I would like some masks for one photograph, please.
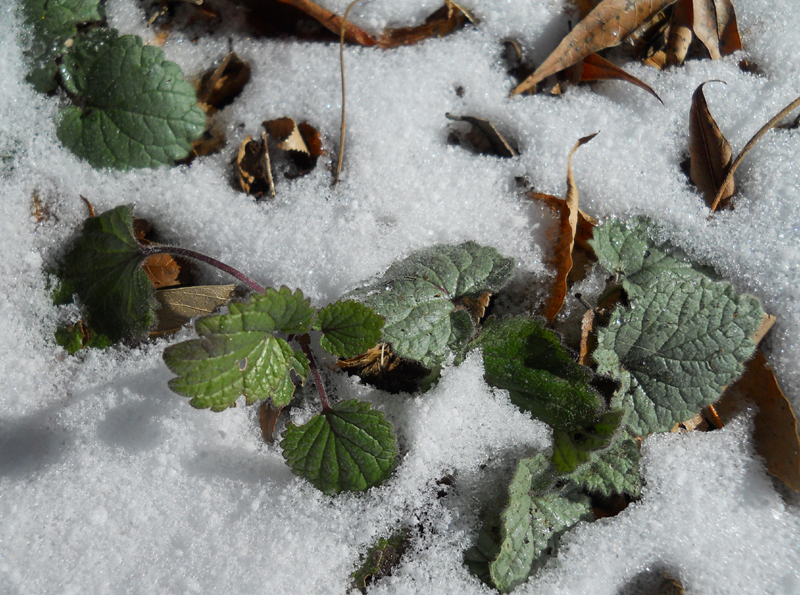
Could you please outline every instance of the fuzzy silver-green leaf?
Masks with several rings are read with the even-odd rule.
[[[474,242],[467,242],[456,246],[439,245],[419,251],[392,265],[380,279],[365,287],[353,291],[349,296],[368,305],[386,319],[382,340],[391,343],[394,352],[398,355],[420,361],[429,367],[436,367],[442,362],[448,350],[461,348],[474,333],[474,325],[469,315],[457,306],[456,299],[477,296],[485,292],[496,292],[507,284],[513,273],[514,259],[504,257],[494,248],[482,246]]]
[[[637,498],[641,493],[642,479],[639,470],[640,455],[638,446],[624,431],[606,450],[592,452],[589,463],[573,473],[570,477],[581,489],[607,497],[625,494]]]

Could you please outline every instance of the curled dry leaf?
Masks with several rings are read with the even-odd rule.
[[[726,178],[731,164],[732,154],[731,147],[711,115],[704,96],[703,87],[706,83],[702,83],[694,92],[690,112],[690,176],[705,200],[707,205],[711,207],[717,195],[721,196],[720,203],[722,208],[728,206],[735,189],[733,178]]]
[[[484,119],[468,116],[456,116],[446,113],[445,117],[453,121],[462,121],[470,124],[470,130],[466,134],[466,139],[475,150],[486,155],[493,155],[501,157],[513,157],[519,155],[518,150],[504,138],[490,121]]]
[[[269,192],[271,197],[275,197],[275,192],[269,157],[266,135],[263,131],[261,141],[255,141],[248,135],[241,144],[237,158],[237,167],[240,186],[244,192],[258,198]]]
[[[747,364],[745,371],[738,381],[726,389],[721,399],[714,405],[723,422],[727,422],[738,412],[747,407],[748,402],[754,402],[759,408],[754,420],[754,439],[756,452],[765,459],[767,470],[795,491],[800,491],[800,439],[798,435],[797,420],[790,404],[782,392],[771,368],[762,352],[758,350],[755,355]]]
[[[278,0],[282,3],[293,6],[297,8],[316,20],[327,29],[338,36],[342,28],[342,18],[309,0]],[[368,47],[377,45],[378,41],[370,34],[348,20],[345,24],[345,39],[350,42],[356,43]]]
[[[664,8],[674,3],[677,0],[604,0],[590,13],[566,36],[555,50],[539,67],[535,72],[512,91],[512,96],[530,89],[549,76],[579,62],[591,54],[608,47],[616,46],[629,34],[637,29]]]
[[[742,49],[734,8],[731,0],[693,0],[693,27],[695,35],[707,48],[712,59],[717,59]]]
[[[270,136],[276,140],[278,149],[288,152],[292,157],[301,174],[311,170],[316,164],[317,160],[323,151],[321,137],[318,131],[306,122],[302,122],[298,125],[292,118],[286,117],[262,122]]]
[[[604,58],[595,53],[588,55],[583,61],[580,81],[587,81],[620,80],[628,82],[635,85],[648,92],[663,104],[663,102],[651,87],[639,79],[631,75]]]
[[[711,211],[714,212],[724,200],[725,192],[729,184],[733,187],[733,177],[735,172],[743,159],[761,137],[772,128],[777,126],[790,113],[800,105],[800,96],[782,110],[768,122],[751,138],[739,154],[728,170],[726,177],[715,197],[711,206]]]
[[[559,221],[556,233],[556,240],[554,248],[553,264],[556,271],[556,279],[544,309],[544,316],[549,320],[553,320],[563,305],[566,296],[568,284],[568,277],[573,265],[572,253],[575,242],[579,220],[578,202],[579,198],[571,166],[573,155],[578,148],[595,137],[597,133],[578,139],[568,157],[567,190],[566,198],[562,201],[554,197],[532,193],[527,196],[542,201],[550,207],[556,207],[559,215]]]
[[[157,327],[150,333],[155,337],[175,332],[181,328],[194,317],[210,314],[219,307],[224,305],[235,296],[236,285],[221,285],[186,287],[159,290],[154,293],[159,306],[157,313]]]
[[[693,31],[692,31],[694,16],[693,5],[693,0],[678,0],[674,6],[672,16],[672,21],[668,32],[665,57],[667,66],[677,66],[682,64],[685,59],[693,39]]]
[[[364,382],[391,393],[406,392],[414,392],[418,387],[419,381],[428,374],[428,370],[418,362],[400,357],[393,353],[390,345],[386,343],[379,343],[368,351],[352,358],[340,359],[336,365],[350,375],[358,375]]]
[[[226,56],[218,67],[205,73],[199,83],[197,90],[197,99],[207,114],[211,114],[228,105],[240,94],[244,87],[250,81],[251,70],[248,64],[242,60],[234,51]]]
[[[378,40],[378,45],[384,49],[415,44],[426,39],[442,37],[462,27],[468,23],[475,23],[476,19],[467,10],[451,0],[445,0],[445,5],[429,16],[422,25],[407,28],[387,29],[383,32]]]

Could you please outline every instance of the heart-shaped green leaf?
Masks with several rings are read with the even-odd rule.
[[[396,464],[397,449],[396,440],[391,425],[380,412],[372,410],[368,403],[352,400],[339,403],[300,426],[289,424],[284,433],[281,445],[284,450],[284,456],[294,473],[306,479],[327,495],[344,491],[363,491],[382,482],[389,477]]]

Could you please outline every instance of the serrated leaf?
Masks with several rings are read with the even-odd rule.
[[[527,579],[535,561],[543,555],[548,548],[554,546],[562,533],[591,513],[589,501],[585,496],[562,491],[551,491],[554,474],[545,457],[541,454],[532,459],[522,459],[509,488],[509,502],[501,514],[501,540],[500,551],[489,566],[492,582],[502,592],[508,592]]]
[[[180,343],[166,348],[163,355],[166,365],[179,376],[171,380],[169,386],[174,392],[191,398],[190,405],[220,411],[232,406],[240,395],[244,395],[248,405],[269,397],[277,408],[286,406],[295,392],[291,377],[292,370],[304,381],[309,371],[308,359],[300,350],[294,351],[285,340],[272,336],[273,331],[281,331],[288,334],[308,332],[316,314],[299,289],[293,293],[285,286],[278,290],[269,288],[262,294],[251,294],[249,302],[233,302],[229,304],[229,313],[204,317],[197,320],[195,326],[200,338]]]
[[[189,153],[193,142],[203,134],[206,124],[205,114],[197,104],[194,88],[185,80],[179,66],[167,60],[159,48],[144,45],[138,36],[117,36],[116,30],[96,29],[77,37],[71,50],[63,58],[61,73],[65,87],[76,96],[79,107],[71,106],[61,112],[57,127],[58,138],[71,150],[97,168],[107,167],[122,169],[155,167],[185,158]]]
[[[601,396],[589,386],[591,371],[575,362],[570,352],[562,345],[558,335],[544,326],[544,320],[523,316],[500,319],[491,318],[485,322],[482,333],[469,347],[482,347],[486,381],[500,388],[508,389],[515,404],[532,415],[557,429],[574,430],[590,425],[603,405]]]
[[[472,241],[457,246],[439,245],[419,251],[394,264],[374,283],[354,291],[349,296],[368,305],[386,319],[382,340],[391,343],[395,354],[420,361],[429,367],[436,367],[441,363],[448,349],[459,349],[474,333],[474,322],[453,302],[465,296],[478,296],[486,292],[496,292],[507,284],[513,273],[514,259],[504,257],[494,248],[481,246]]]
[[[591,453],[591,460],[588,464],[574,472],[571,476],[572,481],[583,490],[599,494],[605,497],[622,494],[638,497],[641,491],[642,479],[639,471],[640,453],[636,443],[625,434],[614,441],[608,449]]]
[[[369,350],[377,344],[381,337],[381,330],[384,324],[385,320],[366,305],[351,300],[334,302],[319,311],[313,328],[323,333],[320,343],[324,350],[339,357],[348,358],[354,357]]]
[[[596,422],[584,429],[570,431],[558,430],[554,431],[552,462],[557,471],[562,474],[570,473],[590,460],[591,452],[607,448],[620,428],[625,414],[625,410],[613,410],[607,412]]]
[[[55,60],[66,49],[65,42],[77,34],[77,25],[103,20],[104,13],[99,0],[26,0],[20,3],[25,22],[31,27],[31,41],[25,53],[31,67],[31,71],[27,78],[37,91],[46,93],[54,90],[56,86],[55,77],[57,66]]]
[[[74,288],[87,310],[87,317],[92,328],[116,341],[128,336],[138,337],[146,333],[155,321],[153,287],[146,274],[139,265],[145,257],[133,234],[131,206],[125,205],[87,219],[82,231],[65,256],[61,276],[68,285]]]
[[[676,423],[684,421],[718,399],[724,387],[730,384],[740,376],[755,347],[751,337],[759,326],[763,313],[760,303],[753,296],[737,295],[730,284],[714,281],[691,269],[678,270],[664,270],[631,301],[631,309],[620,305],[613,311],[608,327],[598,330],[598,346],[594,354],[599,373],[622,379],[625,373],[630,373],[631,390],[627,398],[632,406],[627,426],[637,435],[669,430]]]
[[[281,444],[284,456],[294,473],[306,479],[327,495],[345,491],[363,491],[382,482],[389,477],[396,464],[397,446],[392,427],[381,412],[372,410],[368,403],[351,400],[336,404],[329,410],[317,415],[303,426],[287,425]]]

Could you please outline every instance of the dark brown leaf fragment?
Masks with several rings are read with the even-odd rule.
[[[702,83],[694,92],[690,114],[690,151],[691,155],[690,168],[691,179],[697,187],[709,207],[713,206],[715,198],[719,193],[722,197],[720,203],[722,209],[728,206],[735,189],[732,176],[728,182],[726,177],[731,165],[732,153],[730,145],[720,130],[710,113],[703,92],[703,86],[707,83]]]
[[[469,144],[478,152],[482,154],[508,158],[520,155],[515,146],[505,139],[490,121],[483,119],[470,116],[456,116],[446,113],[445,117],[453,121],[460,121],[468,123],[470,126],[469,131],[464,135]]]
[[[207,114],[211,114],[230,104],[241,92],[250,79],[251,71],[250,66],[235,53],[231,51],[217,68],[204,74],[198,86],[197,95],[198,102],[203,106]]]
[[[271,444],[275,443],[274,434],[274,429],[279,416],[283,408],[274,406],[270,399],[265,399],[261,404],[259,408],[259,423],[262,431],[262,435],[264,442]]]
[[[249,195],[259,198],[268,193],[270,197],[275,197],[275,191],[270,162],[266,134],[262,132],[262,137],[260,141],[253,140],[251,136],[247,136],[240,146],[237,158],[238,177],[242,190]]]
[[[452,0],[445,0],[445,5],[429,16],[423,24],[412,27],[393,29],[387,29],[383,32],[378,40],[378,45],[384,49],[388,49],[408,45],[412,45],[428,39],[443,37],[461,28],[469,23],[476,23],[475,18],[465,9]]]
[[[413,392],[418,388],[420,381],[430,372],[427,368],[418,362],[397,356],[393,353],[389,344],[385,343],[380,343],[363,354],[347,359],[340,359],[338,363],[339,367],[350,375],[358,375],[363,382],[390,393]]]

